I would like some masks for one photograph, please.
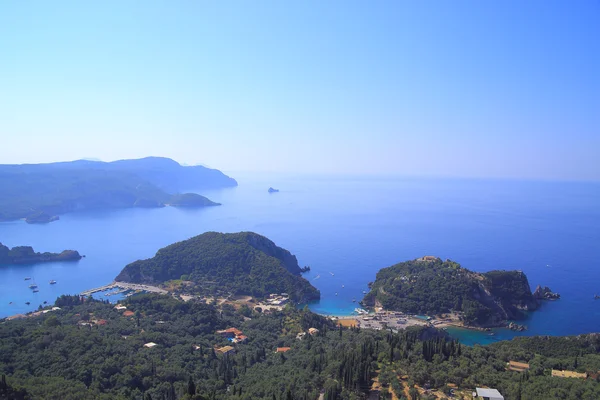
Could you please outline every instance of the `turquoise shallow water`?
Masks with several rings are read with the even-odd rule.
[[[351,300],[360,300],[378,270],[397,262],[426,255],[450,258],[473,270],[521,269],[528,275],[531,285],[543,284],[562,294],[562,300],[547,303],[526,322],[530,329],[525,334],[564,335],[600,331],[600,301],[593,301],[593,295],[600,292],[599,252],[600,234],[600,185],[593,183],[568,183],[429,179],[359,178],[280,176],[237,176],[240,187],[203,193],[223,206],[192,210],[168,208],[75,213],[62,216],[60,221],[46,225],[28,225],[20,221],[0,223],[0,242],[10,246],[31,244],[38,251],[78,250],[87,257],[78,262],[0,267],[0,317],[31,311],[45,300],[50,302],[62,293],[75,293],[110,282],[128,262],[152,256],[160,247],[211,230],[226,232],[249,230],[263,234],[298,256],[300,265],[310,265],[312,269],[305,276],[322,292],[322,301],[310,305],[314,311],[326,314],[350,314],[358,305]],[[483,343],[513,337],[515,332],[499,331],[494,337],[478,332],[453,332],[466,343]],[[35,295],[27,287],[26,276],[32,276],[41,288]],[[281,189],[279,193],[267,194],[269,185]],[[47,283],[52,279],[59,281],[55,286]]]

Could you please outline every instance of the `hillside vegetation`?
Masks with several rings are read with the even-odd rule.
[[[148,158],[139,160],[123,160],[110,163],[86,161],[44,164],[0,165],[0,221],[28,218],[28,222],[36,223],[56,220],[56,215],[82,210],[140,207],[161,207],[168,203],[180,201],[182,196],[174,196],[170,193],[191,189],[202,189],[238,185],[235,181],[218,171],[202,167],[184,167],[172,160],[160,158]],[[185,197],[188,201],[187,206],[200,206],[219,205],[202,196],[195,194]]]
[[[207,287],[216,288],[221,292],[225,292],[263,297],[271,293],[288,293],[292,299],[298,301],[319,299],[320,295],[317,289],[301,276],[301,271],[296,258],[288,251],[277,246],[266,237],[250,232],[228,234],[208,232],[187,240],[173,244],[159,250],[153,258],[134,262],[126,266],[116,278],[117,281],[152,284],[157,284],[172,280],[182,280],[196,282],[200,294],[206,294]]]
[[[378,302],[386,309],[410,313],[435,315],[452,311],[463,313],[464,321],[469,324],[483,326],[500,326],[507,320],[525,318],[524,311],[532,311],[538,308],[538,301],[533,297],[526,275],[519,271],[493,271],[486,273],[476,273],[463,268],[457,263],[449,260],[445,261],[437,258],[425,261],[420,259],[400,263],[379,271],[369,293],[365,297],[363,302],[368,305],[373,305]]]
[[[316,400],[322,392],[324,400],[367,399],[374,378],[378,379],[382,389],[373,398],[390,399],[393,391],[399,399],[432,399],[450,392],[450,384],[467,397],[475,387],[495,387],[509,400],[541,399],[594,400],[600,398],[600,386],[595,375],[585,379],[551,377],[550,369],[565,369],[594,374],[600,369],[600,339],[598,335],[558,338],[545,337],[521,338],[486,346],[467,347],[449,339],[432,329],[414,328],[395,332],[364,329],[340,329],[331,321],[305,310],[296,310],[290,307],[270,315],[244,310],[235,311],[230,305],[219,308],[196,301],[182,302],[167,296],[137,294],[123,303],[134,314],[128,317],[109,304],[73,296],[62,296],[55,304],[62,308],[41,316],[0,323],[0,376],[0,399],[125,400],[255,400]],[[246,343],[234,345],[235,353],[220,355],[214,348],[232,344],[215,332],[230,327],[239,328],[249,338]],[[523,373],[508,371],[506,363],[510,360],[529,363],[531,368]],[[314,327],[320,331],[299,341],[295,335]],[[275,353],[278,346],[291,348],[286,353]],[[431,388],[429,396],[414,386]],[[143,346],[150,342],[157,344],[152,349]]]

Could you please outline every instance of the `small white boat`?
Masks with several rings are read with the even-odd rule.
[[[39,286],[36,284],[32,284],[28,286],[30,287],[28,288],[33,289],[35,289]]]
[[[336,291],[335,295],[338,296],[338,293]]]
[[[31,277],[25,277],[24,280],[25,280],[28,281],[26,280],[31,280]]]
[[[342,289],[343,288],[346,286],[342,285]]]
[[[54,280],[50,280],[49,283],[50,284],[52,285],[58,283]]]

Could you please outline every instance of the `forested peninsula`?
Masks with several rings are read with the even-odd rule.
[[[46,252],[42,253],[34,251],[32,247],[28,246],[18,246],[10,248],[0,243],[0,265],[21,264],[30,264],[44,262],[67,261],[76,261],[81,259],[82,257],[77,251],[71,250],[65,250],[60,253],[54,253]]]
[[[183,281],[192,283],[186,289],[191,293],[218,295],[241,294],[263,298],[272,293],[288,293],[292,300],[299,302],[320,299],[320,292],[301,276],[302,271],[295,256],[288,251],[275,245],[272,241],[263,236],[250,232],[244,232],[227,234],[214,232],[208,232],[158,250],[153,258],[137,261],[127,265],[117,277],[116,281],[156,285],[172,281]]]
[[[532,294],[526,275],[520,271],[492,271],[485,273],[474,272],[464,268],[457,263],[449,260],[443,261],[439,258],[430,256],[400,263],[380,270],[363,300],[363,304],[370,306],[380,305],[384,309],[416,314],[435,315],[452,312],[458,315],[466,325],[482,327],[506,326],[506,320],[520,320],[525,318],[525,311],[535,311],[539,306],[539,299]]]
[[[77,161],[43,164],[0,165],[0,221],[23,219],[30,223],[45,223],[57,220],[58,215],[83,210],[94,210],[137,207],[162,207],[166,205],[189,207],[199,207],[219,205],[203,196],[193,193],[181,193],[190,190],[201,190],[236,186],[238,182],[219,171],[200,166],[183,166],[168,158],[149,157],[144,159],[104,162],[81,160]]]

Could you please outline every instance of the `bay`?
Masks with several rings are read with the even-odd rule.
[[[0,223],[0,241],[8,246],[31,245],[37,251],[77,250],[87,257],[78,262],[55,263],[0,267],[0,317],[33,311],[44,301],[53,302],[60,293],[73,294],[111,282],[125,265],[138,259],[152,257],[159,248],[207,231],[233,232],[253,231],[264,235],[297,256],[301,266],[310,265],[312,270],[304,276],[323,293],[321,301],[310,306],[314,311],[324,314],[350,314],[357,305],[352,300],[360,300],[378,270],[394,263],[427,255],[449,258],[472,270],[519,269],[527,274],[533,289],[538,284],[546,285],[563,295],[560,301],[547,302],[525,322],[530,328],[524,335],[567,335],[600,331],[600,301],[593,301],[593,295],[600,292],[600,274],[598,257],[600,241],[600,184],[581,182],[552,182],[381,177],[320,177],[295,175],[235,174],[239,187],[201,192],[223,206],[198,209],[130,209],[66,214],[59,221],[45,225],[28,225],[21,221]],[[498,330],[494,336],[466,330],[450,330],[466,344],[484,343],[516,336],[515,332]],[[33,293],[24,277],[32,277],[39,286],[39,293]],[[267,193],[270,186],[280,189],[280,193]]]

